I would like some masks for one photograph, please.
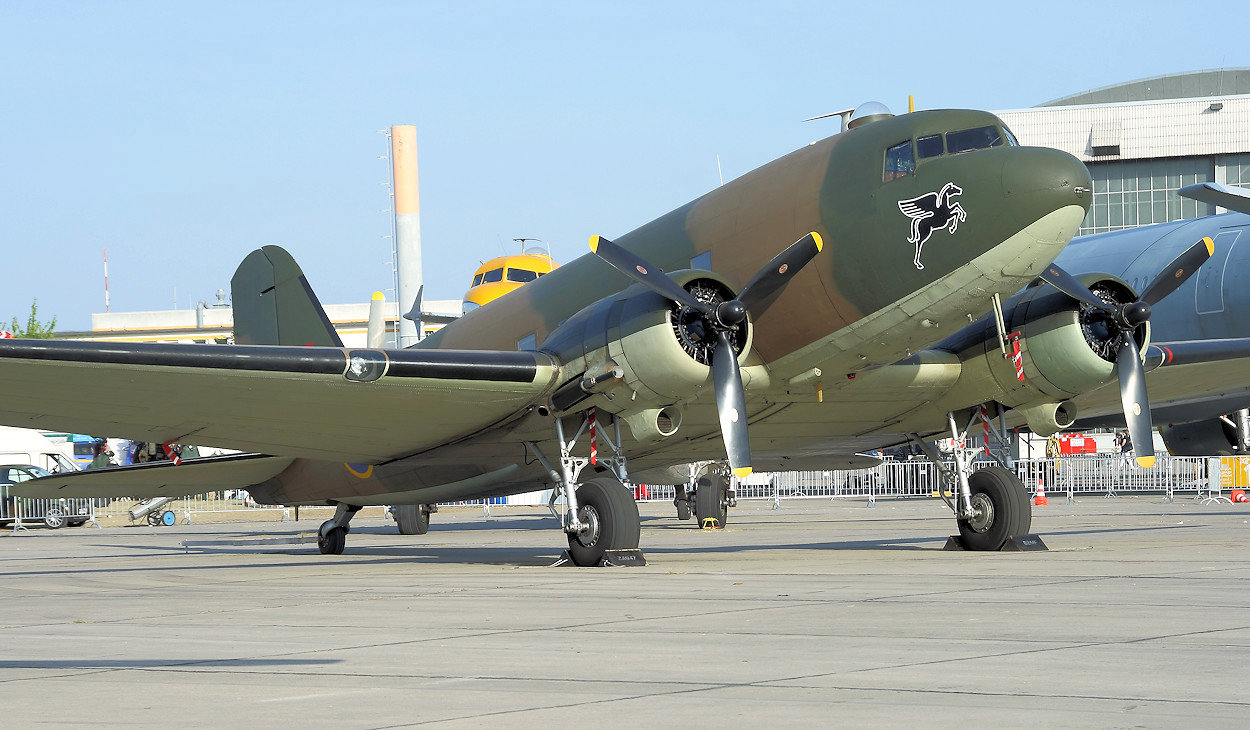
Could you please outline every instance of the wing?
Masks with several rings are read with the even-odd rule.
[[[902,201],[898,201],[898,207],[903,213],[912,218],[920,219],[934,216],[938,204],[937,193],[930,193],[914,199]]]
[[[137,498],[174,497],[249,486],[273,477],[292,463],[293,458],[252,455],[244,455],[188,460],[179,465],[161,462],[57,474],[20,483],[11,487],[10,492],[16,496],[34,498],[82,497],[111,499],[121,495]]]
[[[498,424],[544,400],[560,373],[551,357],[535,351],[361,350],[318,347],[183,345],[0,339],[0,423],[158,442],[177,441],[279,455],[374,464],[437,446]]]
[[[1250,393],[1250,378],[1246,374],[1250,366],[1250,338],[1185,341],[1153,344],[1145,352],[1146,383],[1152,411],[1221,398],[1232,400]],[[1073,399],[1080,419],[1084,421],[1107,415],[1118,415],[1121,411],[1119,391],[1114,386],[1100,388]]]

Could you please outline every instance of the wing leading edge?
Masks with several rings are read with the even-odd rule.
[[[153,442],[180,441],[262,453],[374,464],[427,449],[490,427],[543,400],[558,378],[559,368],[551,357],[535,351],[374,350],[338,348],[83,342],[9,339],[0,341],[0,423],[114,436]]]

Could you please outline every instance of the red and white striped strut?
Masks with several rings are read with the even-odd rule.
[[[1010,358],[1015,368],[1017,380],[1022,382],[1025,380],[1021,349],[1019,341],[1022,333],[1017,331],[1010,334],[1007,338],[1011,345]]]
[[[596,409],[592,406],[588,411],[587,416],[590,433],[590,465],[597,465],[597,440],[596,417]]]
[[[180,454],[181,448],[175,449],[173,445],[175,443],[171,441],[160,445],[162,450],[174,465],[180,465],[182,461]]]
[[[984,403],[979,406],[979,412],[983,427],[983,434],[984,450],[987,456],[992,456],[989,445],[990,441],[990,423]]]

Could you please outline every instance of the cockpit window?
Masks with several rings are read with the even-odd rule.
[[[983,149],[1003,145],[1005,140],[996,126],[985,126],[976,128],[946,133],[947,153],[954,154],[979,149]]]
[[[504,270],[501,268],[485,272],[483,276],[482,283],[493,283],[502,281]]]
[[[481,285],[484,274],[482,273],[478,273],[473,280],[472,286],[476,286]]]
[[[920,159],[925,159],[940,156],[943,152],[943,146],[942,135],[936,134],[928,136],[921,137],[916,140],[916,148],[917,154]]]
[[[890,181],[914,173],[915,169],[915,162],[911,140],[887,148],[885,162],[884,181]]]
[[[523,269],[509,268],[507,274],[507,280],[510,282],[516,282],[523,283],[535,280],[538,276],[536,272]]]
[[[1005,135],[1007,142],[1008,146],[1019,146],[1019,142],[1011,131],[1011,130],[1004,127],[1003,131]]]

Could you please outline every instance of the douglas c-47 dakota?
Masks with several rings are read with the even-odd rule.
[[[64,475],[28,482],[20,493],[31,496],[170,496],[243,486],[261,503],[338,505],[335,516],[319,528],[321,552],[342,553],[351,516],[364,505],[419,506],[553,488],[565,500],[561,520],[574,563],[596,565],[608,550],[638,548],[639,511],[624,482],[685,483],[697,463],[705,466],[694,492],[679,492],[701,517],[724,521],[730,473],[858,467],[872,463],[861,451],[961,434],[981,407],[1046,435],[1071,422],[1075,396],[1117,386],[1141,464],[1153,463],[1144,373],[1151,306],[1179,286],[1210,253],[1209,242],[1196,242],[1138,294],[1122,282],[1100,287],[1099,272],[1066,272],[1052,263],[1078,229],[1091,202],[1091,177],[1078,159],[1058,150],[1020,146],[997,116],[973,110],[938,110],[891,116],[879,103],[858,109],[847,131],[790,153],[614,240],[592,236],[590,253],[471,312],[408,350],[342,348],[290,256],[273,246],[254,253],[235,278],[236,345],[213,346],[14,340],[0,342],[0,423],[234,448],[250,454]],[[975,470],[962,458],[951,472],[952,508],[966,547],[990,551],[1029,531],[1032,513],[1026,489],[1001,466]],[[1201,363],[1174,347],[1174,363]]]

